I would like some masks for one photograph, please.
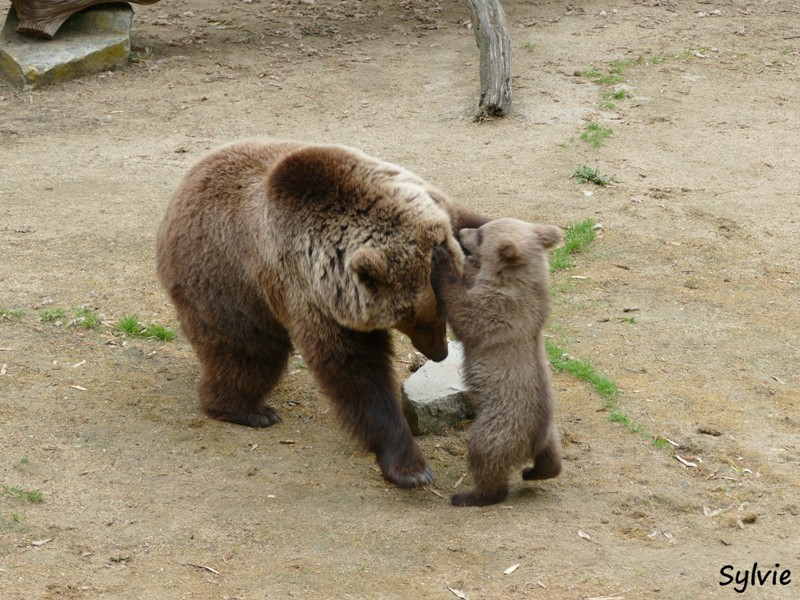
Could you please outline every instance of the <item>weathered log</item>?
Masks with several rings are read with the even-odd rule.
[[[499,0],[466,0],[470,12],[471,20],[480,52],[480,94],[477,117],[498,116],[506,114],[510,107],[512,98],[511,77],[511,56],[512,40],[506,26],[505,14]]]
[[[63,23],[73,14],[94,5],[114,3],[107,0],[11,0],[20,22],[16,29],[17,32],[48,39],[52,39]],[[159,0],[130,0],[130,2],[141,4],[153,4]]]

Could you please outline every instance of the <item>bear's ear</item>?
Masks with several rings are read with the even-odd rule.
[[[356,167],[356,156],[345,148],[334,146],[308,146],[292,152],[276,163],[267,177],[267,183],[272,199],[287,198],[302,199],[306,201],[327,201],[338,196],[347,196],[353,183],[352,173]]]
[[[507,264],[515,264],[521,261],[522,257],[522,252],[518,245],[513,241],[509,240],[505,240],[498,245],[497,250],[498,257]]]
[[[548,249],[553,247],[560,243],[563,239],[563,230],[557,226],[536,224],[538,225],[534,225],[534,230],[538,236],[544,248]]]
[[[359,248],[352,253],[348,260],[348,266],[356,275],[359,281],[370,290],[376,290],[386,284],[388,279],[388,267],[384,254],[373,248]]]

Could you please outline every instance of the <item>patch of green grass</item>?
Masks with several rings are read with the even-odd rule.
[[[44,500],[43,492],[39,491],[25,491],[21,486],[13,486],[3,485],[2,488],[4,494],[21,501],[27,501],[33,503],[42,503]]]
[[[617,317],[618,321],[627,323],[631,324],[635,324],[636,322],[635,318],[633,317]]]
[[[549,360],[555,370],[566,372],[581,380],[588,382],[601,396],[607,400],[607,408],[615,404],[618,393],[618,386],[610,379],[598,373],[591,364],[587,361],[571,357],[557,344],[550,340],[546,340],[546,349]]]
[[[596,148],[602,147],[606,139],[613,135],[612,129],[601,125],[599,123],[591,122],[585,127],[583,132],[580,135],[580,139],[590,144]]]
[[[61,308],[57,308],[53,309],[44,309],[39,312],[39,320],[42,322],[55,322],[59,321],[65,317],[65,310]]]
[[[0,321],[4,320],[13,321],[19,320],[23,317],[25,313],[24,309],[19,308],[17,309],[4,308],[0,308]]]
[[[171,341],[175,336],[175,331],[167,327],[155,324],[152,324],[144,330],[143,335],[149,338],[154,338],[161,341]]]
[[[597,185],[605,187],[617,183],[621,183],[613,176],[607,176],[600,173],[599,168],[592,168],[586,165],[583,165],[574,171],[570,178],[575,179],[580,183],[593,183]]]
[[[546,340],[545,345],[548,358],[554,370],[568,373],[581,380],[590,384],[600,396],[605,399],[605,407],[610,421],[622,424],[632,433],[636,433],[649,440],[657,447],[662,448],[670,444],[665,440],[648,432],[643,425],[629,418],[619,406],[617,400],[619,389],[616,383],[611,379],[597,372],[593,366],[587,361],[569,356],[559,345],[551,340]]]
[[[619,101],[625,99],[628,95],[627,90],[623,89],[617,89],[604,92],[603,97],[605,101],[603,104],[603,108],[612,109],[616,108],[615,101]]]
[[[552,273],[572,267],[571,255],[581,252],[596,238],[595,221],[591,219],[585,219],[583,221],[571,224],[566,228],[564,236],[564,243],[553,251],[550,269]]]
[[[631,433],[636,433],[649,440],[659,449],[670,445],[666,439],[649,433],[641,424],[629,418],[618,405],[619,386],[612,379],[598,372],[590,362],[570,356],[555,342],[550,339],[545,339],[545,347],[549,362],[554,370],[568,373],[580,380],[587,382],[605,401],[605,409],[611,422],[623,424]],[[564,244],[553,252],[553,258],[551,264],[551,273],[572,266],[571,255],[584,250],[596,237],[595,222],[591,219],[586,220],[568,226],[565,233]],[[631,323],[635,322],[634,317],[620,317],[620,319]],[[553,324],[552,329],[558,330],[558,326]]]
[[[137,315],[127,315],[118,321],[114,328],[130,337],[136,337],[148,339],[156,339],[162,341],[171,341],[175,336],[175,331],[164,326],[153,324],[146,326],[141,323]]]
[[[146,328],[140,323],[138,315],[127,315],[117,322],[114,328],[119,331],[133,337],[139,337]]]
[[[529,41],[522,43],[521,48],[529,52],[533,52],[535,48],[535,44]]]
[[[614,85],[622,82],[624,79],[622,75],[618,73],[604,73],[596,69],[588,69],[581,72],[582,76],[590,80],[597,85]]]
[[[73,324],[89,329],[96,329],[101,323],[100,316],[94,311],[86,307],[82,307],[74,311],[75,317]]]

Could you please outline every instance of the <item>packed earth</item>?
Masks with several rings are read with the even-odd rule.
[[[513,111],[505,118],[476,120],[479,55],[466,5],[454,0],[163,0],[135,8],[131,61],[125,68],[31,91],[0,83],[0,591],[3,600],[74,598],[198,599],[337,598],[599,599],[800,598],[800,170],[798,100],[800,77],[800,6],[785,0],[505,1],[513,42]],[[556,421],[563,437],[564,469],[558,479],[527,483],[515,472],[507,500],[486,508],[455,508],[449,496],[472,485],[465,469],[469,423],[417,439],[436,473],[435,485],[405,491],[383,482],[373,457],[357,447],[297,355],[271,399],[284,421],[260,430],[207,419],[197,406],[198,363],[154,274],[155,233],[170,197],[187,170],[213,147],[253,135],[347,144],[412,170],[477,212],[565,226],[591,219],[598,237],[552,275],[552,312],[546,332],[552,347],[564,350],[554,367],[579,359],[594,379],[555,368]],[[398,333],[396,370],[401,381],[416,361],[411,345]],[[616,385],[616,394],[596,385],[599,376]]]

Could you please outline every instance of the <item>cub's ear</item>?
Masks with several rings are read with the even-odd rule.
[[[371,290],[375,290],[385,285],[388,280],[388,267],[384,254],[373,248],[359,248],[350,255],[347,262],[347,267],[355,273],[360,283]]]
[[[563,239],[564,234],[562,229],[556,226],[550,225],[544,225],[538,224],[534,226],[534,230],[538,236],[544,248],[550,249],[560,243]]]
[[[522,252],[518,245],[513,241],[507,240],[500,243],[497,248],[498,257],[507,264],[515,264],[521,261],[522,257]]]

